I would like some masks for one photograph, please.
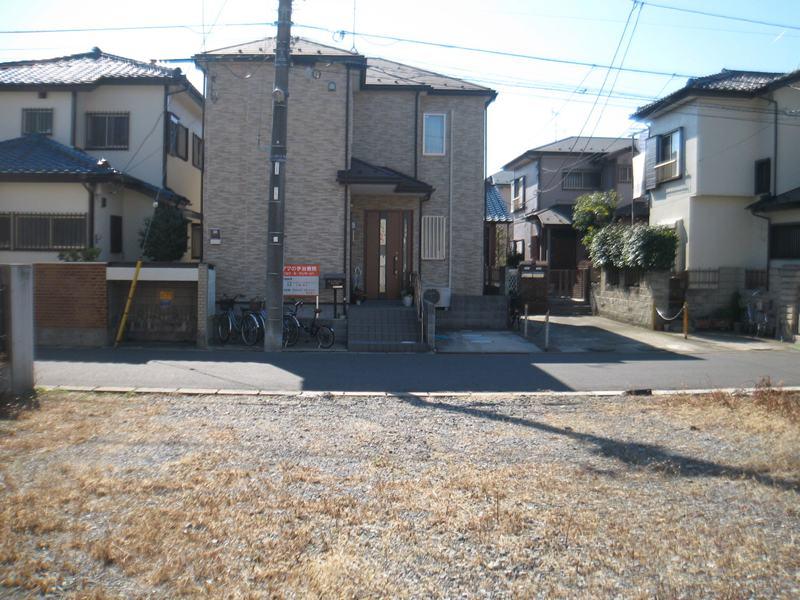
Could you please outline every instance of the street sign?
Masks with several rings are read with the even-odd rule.
[[[292,297],[305,296],[313,297],[319,295],[319,288],[320,264],[285,264],[283,272],[283,292],[284,296]]]

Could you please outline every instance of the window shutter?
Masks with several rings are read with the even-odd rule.
[[[444,260],[446,257],[446,218],[443,216],[422,216],[422,245],[421,258],[427,260]]]
[[[683,127],[679,127],[676,132],[677,137],[676,144],[678,153],[677,176],[679,178],[683,177],[684,173],[684,144]]]
[[[655,165],[658,163],[658,136],[654,136],[646,138],[645,149],[645,189],[649,191],[655,189],[657,186]]]

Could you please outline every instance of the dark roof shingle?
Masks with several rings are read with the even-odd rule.
[[[99,163],[97,159],[80,150],[63,145],[43,135],[29,135],[0,142],[0,174],[11,175],[74,175],[78,176],[95,175],[112,175],[118,172],[109,166]]]
[[[291,42],[291,53],[293,58],[302,57],[326,57],[333,60],[345,60],[365,66],[364,85],[397,88],[409,88],[492,95],[496,95],[495,90],[456,78],[380,58],[367,58],[358,53],[318,43],[304,38],[294,37]],[[274,56],[275,38],[271,37],[213,50],[197,55],[194,59],[200,63],[210,60],[232,60]]]
[[[485,220],[489,222],[513,222],[513,218],[509,214],[502,196],[496,185],[486,185],[486,197]]]
[[[110,82],[122,80],[178,80],[182,82],[185,78],[179,68],[171,69],[152,63],[142,62],[105,53],[95,47],[91,52],[48,59],[10,62],[0,63],[0,86],[94,85],[103,82]]]
[[[395,186],[395,193],[421,193],[429,196],[434,190],[432,186],[420,180],[385,166],[376,166],[356,158],[352,158],[350,169],[337,171],[337,181],[344,184],[386,184]]]
[[[642,119],[686,97],[693,95],[711,95],[750,96],[765,92],[766,88],[782,80],[800,76],[800,72],[785,73],[750,71],[724,69],[718,73],[696,78],[690,78],[684,87],[666,96],[640,108],[631,116],[636,119]]]

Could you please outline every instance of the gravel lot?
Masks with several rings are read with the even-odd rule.
[[[800,421],[799,398],[769,390],[757,397],[712,396],[663,398],[507,397],[181,396],[43,393],[36,407],[13,411],[0,421],[0,597],[29,597],[32,592],[57,597],[444,597],[797,598],[800,594]]]

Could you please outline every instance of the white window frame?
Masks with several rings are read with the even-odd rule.
[[[54,108],[22,108],[22,135],[34,135],[36,134],[48,136],[52,136],[54,125]],[[49,114],[50,121],[50,125],[49,129],[42,131],[26,131],[26,118],[27,114],[33,114],[37,115],[37,126],[38,124],[38,117],[45,114]]]
[[[423,156],[445,156],[447,152],[447,117],[446,113],[423,113],[423,131],[422,140]],[[427,151],[426,144],[427,135],[426,134],[428,117],[442,117],[442,152],[431,152]]]
[[[617,183],[622,184],[629,184],[633,183],[633,172],[632,165],[626,164],[622,165],[617,165]],[[621,177],[624,172],[628,176],[625,178]]]
[[[513,210],[515,211],[523,209],[526,204],[526,176],[523,175],[514,179],[513,182]]]
[[[447,252],[447,218],[444,216],[437,216],[423,216],[421,226],[421,258],[424,260],[446,260]]]
[[[670,181],[681,179],[683,176],[681,165],[683,148],[683,137],[682,130],[679,128],[659,135],[657,150],[657,161],[654,167],[656,178],[656,185]],[[660,161],[664,140],[670,138],[670,149],[675,149],[674,153],[675,157],[664,161]],[[677,136],[677,144],[673,143],[676,141]]]

